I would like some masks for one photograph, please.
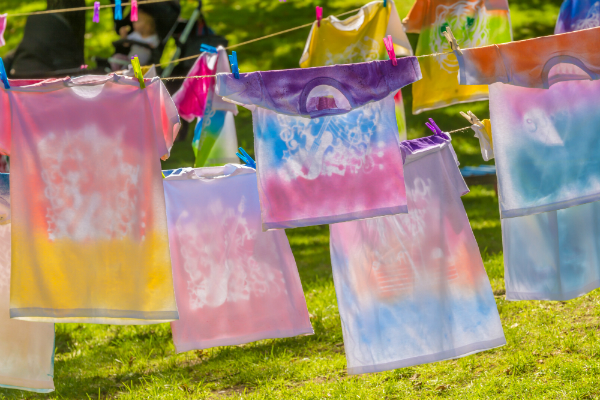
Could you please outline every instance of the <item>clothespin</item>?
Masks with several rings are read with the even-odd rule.
[[[316,18],[318,27],[320,27],[320,25],[322,18],[323,12],[323,8],[319,6],[316,6]]]
[[[99,23],[99,18],[100,18],[99,14],[100,8],[100,3],[99,1],[95,1],[94,4],[94,9],[93,22],[98,23]]]
[[[135,77],[137,78],[140,84],[140,89],[145,89],[145,85],[143,75],[141,71],[141,68],[139,60],[137,56],[133,57],[132,56],[131,62],[134,72]]]
[[[443,136],[445,136],[441,130],[437,125],[432,118],[429,118],[429,122],[426,122],[425,124],[429,129],[433,131],[434,135]]]
[[[454,51],[461,55],[462,55],[461,49],[460,49],[456,39],[453,34],[449,26],[446,26],[446,31],[442,32],[444,36],[448,41],[450,45],[452,51]]]
[[[387,0],[383,0],[383,7],[386,8],[387,6]]]
[[[397,61],[395,52],[391,35],[387,35],[389,36],[383,38],[383,41],[393,66],[397,66]]]
[[[122,4],[121,0],[117,0],[115,1],[114,18],[116,20],[122,20]]]
[[[250,167],[256,169],[256,164],[255,162],[249,154],[241,147],[239,147],[239,149],[240,153],[236,153],[236,154],[245,164],[245,165]]]
[[[3,82],[5,90],[6,89],[10,89],[10,87],[7,76],[7,72],[6,72],[2,58],[0,58],[0,80]]]
[[[133,22],[138,21],[138,7],[137,0],[131,0],[131,5],[130,20]]]
[[[239,79],[239,69],[236,51],[232,51],[232,54],[228,56],[229,58],[233,74],[236,79]]]
[[[461,111],[460,110],[460,115],[464,117],[471,125],[477,125],[481,123],[481,121],[470,111],[467,112],[469,113],[465,113]]]
[[[206,52],[215,54],[217,53],[217,49],[215,47],[204,44],[201,44],[200,49],[201,52]]]

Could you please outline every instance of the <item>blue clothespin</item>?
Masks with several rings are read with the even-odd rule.
[[[201,52],[206,52],[210,53],[217,54],[217,49],[214,47],[209,45],[203,44],[201,44],[200,49]]]
[[[244,162],[246,166],[256,169],[256,164],[255,162],[249,154],[241,147],[239,147],[239,149],[240,153],[236,153],[237,156]]]
[[[7,72],[6,72],[2,58],[0,58],[0,80],[3,82],[5,90],[6,89],[10,89],[10,87],[7,76]]]
[[[387,7],[387,0],[383,0],[383,6],[384,8]]]
[[[115,1],[114,18],[116,20],[122,20],[122,5],[121,0],[117,0]]]
[[[233,74],[236,79],[239,79],[239,69],[238,64],[237,55],[235,51],[232,51],[232,53],[233,54],[229,55],[229,58]]]

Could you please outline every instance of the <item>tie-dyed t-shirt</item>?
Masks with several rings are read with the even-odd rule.
[[[16,320],[10,318],[10,286],[11,264],[11,220],[9,175],[2,173],[0,177],[0,360],[0,387],[33,391],[41,393],[47,393],[54,390],[53,377],[54,355],[54,324],[23,321]]]
[[[557,34],[591,28],[600,26],[600,0],[565,0],[561,6],[554,33]]]
[[[0,150],[11,157],[12,238],[11,317],[25,320],[122,324],[143,324],[174,320],[178,317],[173,288],[160,160],[168,155],[179,126],[179,120],[175,106],[160,79],[155,78],[141,91],[137,79],[113,75],[48,80],[34,85],[0,90]]]
[[[416,51],[416,56],[441,53],[447,53],[429,57],[419,58],[423,79],[413,85],[413,113],[417,114],[423,111],[444,107],[454,104],[488,99],[488,87],[479,85],[466,87],[458,85],[457,78],[459,66],[454,54],[447,52],[451,50],[448,42],[442,33],[450,27],[461,49],[512,41],[512,34],[507,0],[417,0],[404,22],[406,31],[410,33],[420,33]]]
[[[600,200],[600,158],[596,155],[600,145],[600,137],[593,128],[600,123],[600,117],[596,100],[600,94],[600,56],[596,48],[600,27],[592,29],[477,49],[464,50],[459,58],[461,65],[460,77],[461,84],[480,83],[490,84],[490,117],[493,133],[493,144],[499,182],[501,217],[508,218],[558,210]]]
[[[333,274],[342,325],[349,374],[376,372],[459,357],[503,345],[506,343],[492,290],[467,216],[460,197],[468,191],[458,167],[448,136],[438,135],[404,142],[402,148],[405,155],[405,175],[409,210],[407,214],[330,225],[331,238],[330,242]]]
[[[398,58],[398,66],[393,66],[389,60],[355,64],[242,74],[236,80],[232,75],[217,74],[217,93],[246,106],[253,111],[256,156],[263,229],[289,228],[339,222],[407,212],[401,156],[394,107],[393,94],[402,87],[421,78],[418,63],[414,57]]]
[[[412,55],[412,49],[405,33],[393,1],[389,0],[387,7],[383,7],[383,1],[374,1],[362,7],[358,13],[342,21],[333,16],[323,19],[319,28],[314,22],[299,64],[302,68],[382,60],[389,59],[383,40],[384,37],[391,36],[397,56],[406,55]],[[396,113],[400,140],[406,139],[406,127],[404,107],[401,90],[395,95]]]
[[[262,232],[256,173],[254,169],[228,163],[225,167],[187,168],[169,175],[164,181],[170,244],[176,293],[180,319],[171,323],[174,343],[178,352],[217,346],[235,345],[268,338],[278,338],[313,333],[295,261],[284,231]]]

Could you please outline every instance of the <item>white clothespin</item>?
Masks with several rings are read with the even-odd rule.
[[[442,32],[444,36],[448,41],[450,45],[452,51],[454,51],[461,55],[462,55],[461,49],[460,49],[456,39],[453,34],[449,26],[446,26],[446,31]]]
[[[469,110],[467,114],[461,111],[460,114],[471,124],[471,128],[475,133],[475,137],[479,138],[481,152],[482,156],[485,161],[488,161],[494,158],[492,135],[488,130],[486,124],[491,127],[488,120],[486,123],[481,121]]]

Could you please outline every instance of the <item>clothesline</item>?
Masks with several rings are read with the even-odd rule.
[[[45,14],[58,13],[78,11],[87,10],[93,10],[95,6],[87,6],[83,7],[70,8],[62,9],[58,9],[38,11],[23,13],[7,14],[7,17],[27,16],[34,15]],[[153,3],[166,2],[170,0],[141,0],[136,3],[141,4],[148,4]],[[111,4],[109,5],[100,5],[99,8],[114,8],[116,4]],[[125,6],[131,5],[131,2],[125,2],[120,5]]]

